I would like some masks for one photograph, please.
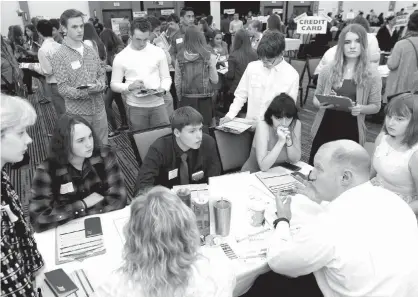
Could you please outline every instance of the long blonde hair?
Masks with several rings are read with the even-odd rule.
[[[157,186],[146,194],[136,198],[131,206],[131,216],[125,228],[124,264],[121,270],[140,285],[146,297],[168,297],[180,292],[179,296],[183,296],[188,284],[192,265],[198,258],[197,251],[200,245],[200,239],[195,216],[191,209],[184,204],[175,194],[163,187]]]
[[[344,71],[346,64],[346,58],[344,54],[344,48],[346,35],[350,32],[358,35],[360,40],[361,50],[360,56],[358,58],[355,69],[355,73],[353,79],[357,86],[364,86],[371,75],[368,54],[368,39],[366,30],[361,25],[357,24],[350,24],[342,30],[339,39],[335,56],[334,62],[332,65],[330,78],[332,86],[337,89],[341,87],[343,79]]]

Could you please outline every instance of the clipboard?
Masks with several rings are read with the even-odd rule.
[[[320,103],[326,103],[334,105],[334,109],[339,110],[345,111],[349,111],[351,109],[348,109],[354,106],[354,102],[349,98],[344,96],[326,95],[316,95],[316,96]]]

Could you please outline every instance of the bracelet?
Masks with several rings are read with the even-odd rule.
[[[290,223],[288,219],[283,217],[281,218],[276,219],[273,223],[274,228],[276,229],[278,223],[282,221],[284,221],[288,223],[290,226]]]
[[[86,213],[88,208],[86,203],[82,198],[81,202],[82,202],[84,206],[84,211],[85,209]]]

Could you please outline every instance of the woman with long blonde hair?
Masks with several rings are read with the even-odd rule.
[[[124,247],[124,263],[97,291],[98,296],[103,297],[197,297],[231,296],[235,285],[235,278],[227,259],[217,258],[214,262],[200,253],[200,236],[193,211],[168,189],[161,186],[157,186],[144,195],[135,198],[131,206],[131,213],[130,218],[124,229],[126,241]]]
[[[313,100],[313,105],[319,109],[316,115],[312,128],[311,133],[313,140],[309,161],[309,164],[313,165],[313,158],[320,147],[327,142],[343,139],[349,139],[364,145],[366,138],[365,116],[369,114],[375,114],[380,110],[381,102],[381,94],[382,84],[380,75],[375,68],[371,67],[368,56],[368,49],[367,32],[361,25],[355,24],[351,24],[344,28],[340,35],[334,60],[334,62],[324,68],[319,75],[318,83]],[[348,110],[340,110],[332,105],[324,103],[320,103],[315,95],[328,95],[331,94],[348,97],[353,101],[353,106]]]

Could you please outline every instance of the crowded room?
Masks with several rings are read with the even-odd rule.
[[[1,297],[406,297],[418,297],[418,1],[11,1],[1,1],[1,85],[0,108],[1,136]]]

